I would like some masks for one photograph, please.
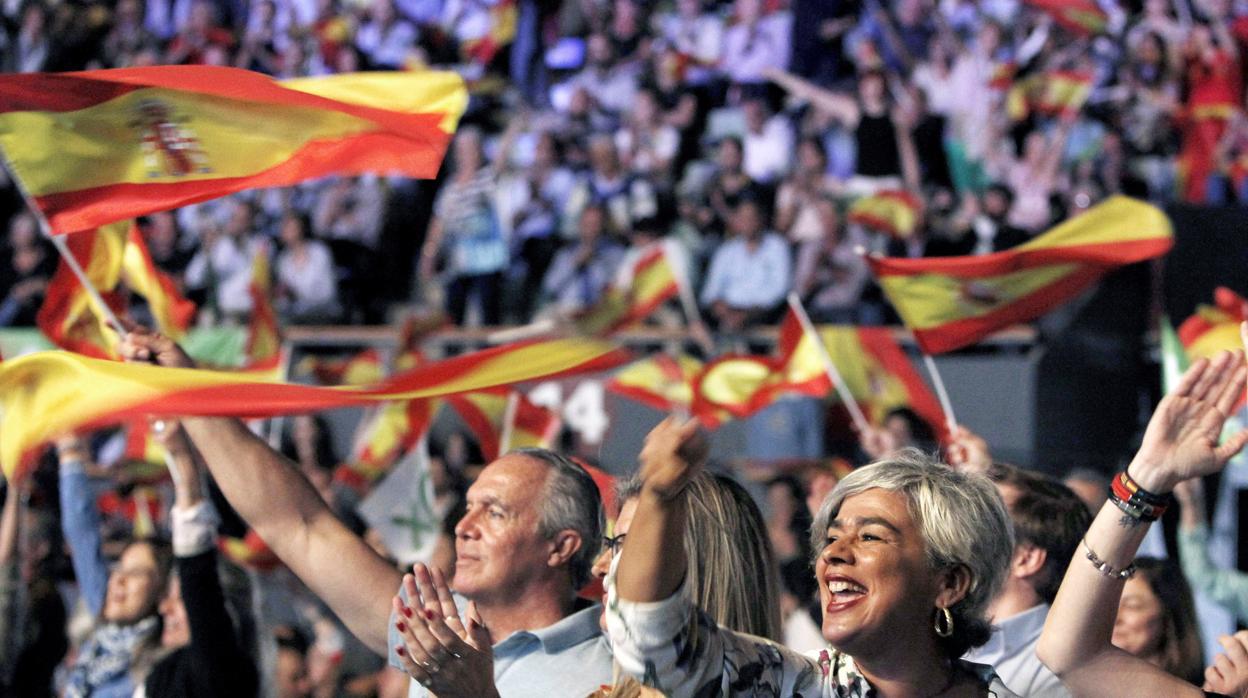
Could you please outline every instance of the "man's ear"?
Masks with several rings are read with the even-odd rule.
[[[1028,543],[1021,543],[1016,546],[1011,559],[1010,570],[1011,576],[1018,579],[1028,579],[1041,572],[1047,560],[1047,551],[1041,547]]]
[[[964,565],[958,565],[943,571],[938,582],[940,586],[936,600],[936,605],[941,608],[949,608],[957,604],[968,594],[972,584],[972,575],[968,567]]]
[[[550,541],[550,550],[548,558],[548,566],[555,567],[566,565],[582,546],[583,542],[579,533],[570,529],[566,529],[557,533]]]

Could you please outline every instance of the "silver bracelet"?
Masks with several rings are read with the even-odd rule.
[[[1125,581],[1133,577],[1136,572],[1136,566],[1133,562],[1121,570],[1116,570],[1108,563],[1099,558],[1087,543],[1086,538],[1081,540],[1083,546],[1086,552],[1086,557],[1101,574],[1106,577]]]

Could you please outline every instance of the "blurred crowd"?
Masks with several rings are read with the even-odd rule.
[[[787,291],[798,291],[817,320],[880,324],[892,318],[856,249],[911,257],[983,253],[1010,248],[1111,194],[1123,193],[1160,202],[1229,203],[1241,200],[1248,171],[1248,123],[1243,116],[1241,55],[1248,33],[1243,6],[1228,0],[1103,0],[1089,15],[1090,31],[1019,0],[900,0],[890,3],[831,0],[566,0],[374,0],[4,2],[0,49],[6,71],[50,71],[170,64],[232,65],[287,78],[351,71],[453,68],[466,77],[473,97],[442,175],[434,184],[368,175],[243,194],[140,220],[155,258],[199,303],[205,325],[246,316],[251,256],[262,246],[272,250],[279,310],[289,323],[381,323],[397,303],[444,307],[455,324],[524,323],[536,317],[574,315],[590,307],[627,271],[628,250],[666,237],[708,324],[730,331],[773,319]],[[0,325],[31,325],[54,261],[10,185],[0,210],[6,226],[0,282]],[[901,230],[863,224],[847,214],[855,202],[882,192],[906,192],[915,222]]]

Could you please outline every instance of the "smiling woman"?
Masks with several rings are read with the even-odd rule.
[[[643,451],[639,502],[614,579],[608,578],[607,617],[616,660],[624,671],[666,695],[786,695],[856,697],[872,695],[1012,696],[989,668],[958,660],[967,648],[982,643],[988,635],[985,607],[1002,583],[1014,543],[1012,529],[1000,497],[984,477],[956,472],[911,450],[858,470],[840,482],[823,503],[812,530],[812,546],[819,551],[815,562],[824,613],[822,631],[831,648],[807,657],[767,641],[721,628],[704,614],[695,614],[682,590],[686,549],[680,533],[694,514],[685,501],[687,484],[700,466],[694,425],[667,421],[652,432]],[[751,584],[745,579],[720,580],[727,584]]]

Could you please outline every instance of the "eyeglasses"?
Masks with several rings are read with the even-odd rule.
[[[622,548],[626,535],[627,534],[621,534],[613,537],[608,537],[604,536],[603,541],[604,548],[610,551],[612,555],[618,554]]]

